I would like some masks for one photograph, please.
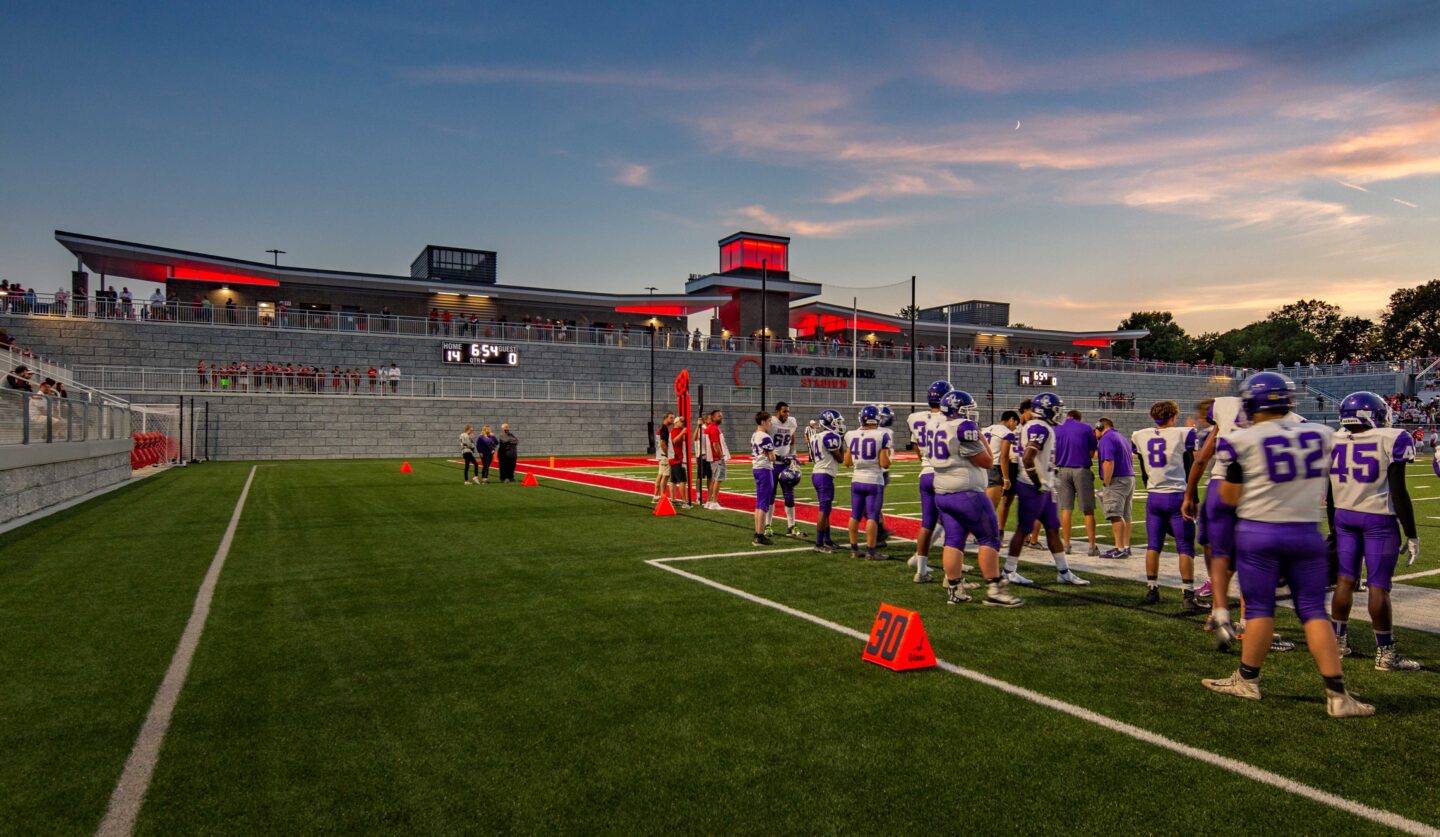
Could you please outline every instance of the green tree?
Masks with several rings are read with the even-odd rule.
[[[1359,316],[1348,316],[1341,319],[1324,353],[1324,362],[1337,363],[1349,358],[1369,359],[1374,345],[1377,341],[1379,329],[1373,321]]]
[[[1440,354],[1440,301],[1440,278],[1413,288],[1401,288],[1393,293],[1386,308],[1382,313],[1379,331],[1379,343],[1385,352],[1395,357],[1418,357]]]
[[[1194,350],[1194,359],[1198,361],[1206,361],[1218,364],[1224,361],[1214,359],[1217,353],[1216,346],[1220,333],[1211,331],[1202,333],[1193,338]]]
[[[1174,319],[1170,311],[1147,311],[1132,313],[1119,324],[1118,330],[1146,329],[1151,333],[1138,341],[1138,348],[1141,358],[1173,362],[1194,359],[1194,342]]]
[[[902,307],[898,313],[897,316],[903,319],[910,319],[914,315],[918,320],[919,310],[918,306],[911,305],[907,305]]]
[[[1321,345],[1295,321],[1287,319],[1268,318],[1221,334],[1216,340],[1216,352],[1222,354],[1231,364],[1256,368],[1272,367],[1282,363],[1289,365],[1298,360],[1306,362],[1320,351]]]

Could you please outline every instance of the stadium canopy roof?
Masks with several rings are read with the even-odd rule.
[[[742,290],[762,291],[762,280],[759,276],[714,273],[694,277],[687,281],[685,288],[687,294],[693,295],[707,293],[724,295],[727,302],[734,292]],[[820,284],[783,278],[783,273],[780,277],[772,276],[763,284],[763,288],[769,293],[786,293],[791,301],[817,296],[821,293],[822,288]]]
[[[277,286],[281,283],[337,289],[345,288],[431,294],[452,294],[508,300],[607,307],[622,311],[660,316],[689,314],[722,305],[732,298],[727,294],[617,294],[493,284],[448,283],[397,275],[285,266],[56,230],[55,236],[88,270],[108,277],[165,283],[170,279],[244,285]]]
[[[802,332],[813,332],[818,324],[828,331],[843,329],[854,327],[864,332],[902,332],[910,329],[911,321],[906,318],[821,302],[813,302],[790,307],[790,326]],[[915,320],[916,333],[928,335],[943,335],[949,327],[950,333],[1023,338],[1037,338],[1066,341],[1078,346],[1102,346],[1114,341],[1142,339],[1150,334],[1147,329],[1104,331],[1065,331],[960,323],[947,326],[945,322]]]

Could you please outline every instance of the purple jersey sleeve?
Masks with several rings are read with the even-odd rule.
[[[773,450],[773,438],[766,435],[760,445],[761,449],[765,451],[769,451]]]
[[[880,446],[881,449],[893,449],[892,433],[887,432],[883,434]]]
[[[1197,436],[1195,428],[1190,428],[1185,437],[1184,448],[1187,451],[1194,451],[1197,447]]]
[[[839,435],[832,432],[828,432],[822,438],[822,445],[825,450],[832,452],[840,450],[844,444]]]
[[[1409,433],[1403,432],[1397,435],[1392,453],[1393,461],[1400,462],[1413,461],[1416,456],[1415,446],[1412,438]]]
[[[1051,434],[1049,428],[1042,425],[1036,424],[1027,428],[1025,432],[1025,442],[1027,446],[1031,444],[1042,447],[1049,438]]]

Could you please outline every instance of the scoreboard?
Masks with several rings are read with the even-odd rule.
[[[1058,386],[1058,377],[1047,370],[1018,370],[1018,385],[1025,387],[1033,387],[1052,388]]]
[[[492,343],[475,342],[471,343],[442,343],[442,362],[448,364],[499,365],[518,366],[518,353],[513,346],[504,346]]]

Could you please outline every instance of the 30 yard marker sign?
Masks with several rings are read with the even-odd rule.
[[[882,603],[863,653],[862,660],[872,662],[895,671],[902,671],[936,666],[936,660],[918,612],[898,608]]]

